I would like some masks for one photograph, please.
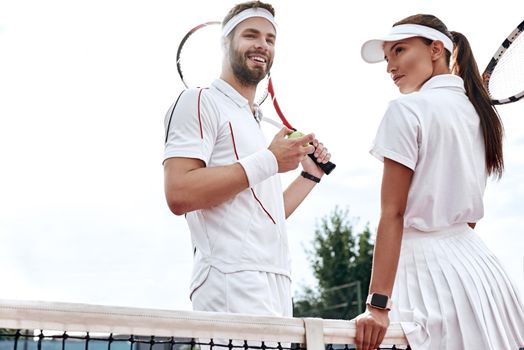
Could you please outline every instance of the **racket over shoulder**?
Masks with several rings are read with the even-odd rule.
[[[188,88],[205,87],[210,85],[214,79],[220,76],[221,68],[221,61],[215,58],[222,56],[221,37],[221,29],[220,22],[216,21],[210,21],[198,25],[188,31],[179,44],[177,51],[176,62],[178,73],[185,87]],[[270,94],[274,107],[283,124],[290,129],[295,130],[285,118],[277,102],[272,85],[270,73],[258,84],[255,99],[256,103],[261,106]],[[330,162],[325,164],[317,162],[313,155],[309,155],[324,172],[328,174],[335,168],[334,164]],[[268,121],[266,117],[262,119]]]

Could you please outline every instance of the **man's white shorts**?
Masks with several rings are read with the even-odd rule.
[[[238,313],[292,317],[291,281],[287,276],[278,274],[258,271],[243,271],[231,273],[222,273],[218,269],[211,267],[208,275],[205,281],[192,294],[192,298],[193,309],[197,311],[204,311]]]

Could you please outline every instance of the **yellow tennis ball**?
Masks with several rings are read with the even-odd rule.
[[[305,134],[301,133],[303,132],[298,131],[294,131],[294,132],[288,135],[288,138],[296,138],[304,136]],[[308,144],[304,144],[303,147],[307,147],[310,145]]]
[[[287,136],[289,137],[287,138],[296,138],[304,136],[305,135],[301,132],[299,131],[295,131],[293,132]]]

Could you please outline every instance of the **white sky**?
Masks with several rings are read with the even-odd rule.
[[[171,215],[164,201],[162,163],[165,112],[182,89],[175,66],[176,46],[188,29],[201,22],[221,19],[236,1],[69,1],[0,1],[0,298],[47,300],[190,310],[188,292],[191,264],[189,233],[184,218]],[[367,153],[387,103],[399,94],[385,72],[385,64],[367,65],[360,58],[360,44],[373,36],[384,34],[395,21],[414,13],[434,13],[452,29],[468,35],[480,67],[484,67],[504,37],[522,20],[522,11],[508,9],[522,7],[520,1],[500,0],[495,7],[447,0],[379,1],[294,1],[274,0],[279,29],[273,74],[279,101],[286,115],[305,132],[312,131],[328,145],[339,168],[322,182],[288,222],[290,244],[294,261],[294,288],[314,281],[304,251],[312,239],[316,221],[338,206],[350,209],[350,216],[359,218],[358,229],[368,222],[374,231],[378,223],[381,164]],[[524,101],[498,108],[506,125],[506,174],[500,182],[491,181],[486,192],[486,215],[476,229],[501,260],[524,297],[524,221],[522,208],[524,163]],[[287,184],[296,173],[282,177]],[[274,113],[268,103],[266,113]]]

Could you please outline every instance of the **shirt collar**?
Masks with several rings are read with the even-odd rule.
[[[462,78],[456,75],[452,74],[440,74],[442,75],[437,75],[433,77],[424,83],[420,89],[422,91],[427,89],[442,88],[455,88],[465,92],[464,85]]]
[[[229,98],[236,104],[241,108],[247,105],[248,104],[248,100],[244,97],[229,84],[225,81],[221,79],[215,79],[211,85],[221,92]]]

